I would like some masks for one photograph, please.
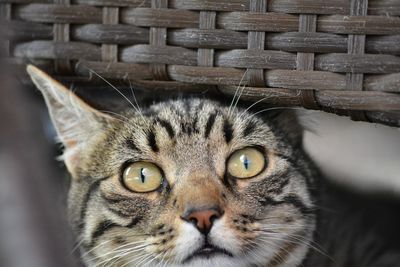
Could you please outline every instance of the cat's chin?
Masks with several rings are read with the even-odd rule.
[[[232,258],[233,257],[232,253],[226,250],[216,246],[208,244],[205,244],[204,246],[195,251],[185,259],[182,263],[183,264],[191,264],[191,262],[198,260],[211,260],[217,257],[228,257]]]
[[[213,254],[215,255],[210,255],[210,257],[195,257],[183,264],[177,265],[172,265],[168,267],[181,267],[185,266],[196,267],[227,267],[225,266],[234,267],[243,267],[243,262],[240,261],[236,258],[234,258],[228,255],[220,254]]]

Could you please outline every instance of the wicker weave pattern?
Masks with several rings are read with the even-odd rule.
[[[22,63],[32,60],[38,65],[74,79],[89,76],[87,67],[109,79],[131,79],[148,88],[173,87],[185,90],[195,90],[211,86],[229,95],[234,94],[238,84],[246,86],[242,97],[254,100],[263,99],[276,105],[297,106],[349,114],[355,119],[380,122],[400,126],[400,0],[221,0],[217,1],[199,0],[0,0],[0,5],[5,21],[1,22],[12,42],[7,47],[13,62]]]

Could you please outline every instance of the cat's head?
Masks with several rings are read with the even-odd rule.
[[[69,199],[71,220],[81,240],[83,257],[89,266],[282,266],[298,266],[307,252],[315,223],[312,198],[310,192],[313,181],[312,170],[301,146],[301,130],[292,114],[270,116],[266,113],[253,114],[247,110],[204,99],[190,99],[170,100],[138,109],[131,108],[120,114],[111,116],[91,107],[61,85],[36,68],[29,66],[28,71],[34,82],[44,95],[54,124],[65,149],[63,158],[72,177]]]

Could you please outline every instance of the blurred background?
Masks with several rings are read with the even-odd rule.
[[[306,112],[306,114],[301,116],[304,124],[309,127],[311,131],[306,132],[304,140],[305,147],[314,160],[321,168],[323,172],[327,177],[336,182],[353,188],[360,191],[389,194],[396,196],[400,196],[400,129],[371,123],[352,121],[348,118],[321,112]]]
[[[63,165],[55,160],[59,147],[54,143],[47,113],[40,95],[34,89],[21,86],[17,80],[13,79],[16,70],[0,61],[0,188],[0,266],[21,267],[79,266],[76,255],[73,250],[73,237],[68,227],[66,216],[66,194],[69,180],[65,174]]]
[[[12,79],[15,70],[5,64],[1,64],[0,77],[1,82],[0,97],[0,266],[21,267],[80,266],[72,234],[68,227],[66,215],[66,197],[69,180],[62,163],[55,159],[60,152],[60,147],[54,143],[54,135],[44,103],[38,91],[31,87],[22,86],[18,80]],[[368,123],[350,121],[350,119],[320,112],[301,112],[302,120],[309,130],[305,136],[305,145],[310,154],[329,178],[336,182],[359,191],[369,192],[378,192],[400,197],[400,129]]]

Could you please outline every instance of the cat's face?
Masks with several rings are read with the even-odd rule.
[[[61,85],[40,75],[34,80],[44,91],[55,124],[66,147],[65,160],[73,178],[69,199],[71,219],[82,242],[83,257],[89,266],[283,266],[296,266],[301,263],[307,251],[314,227],[313,205],[309,190],[311,175],[307,160],[299,147],[299,134],[292,132],[289,117],[266,118],[262,119],[242,109],[228,107],[213,101],[196,99],[169,101],[153,105],[140,111],[128,110],[122,116],[110,117],[88,107],[79,100],[74,100],[62,89],[56,89]]]

